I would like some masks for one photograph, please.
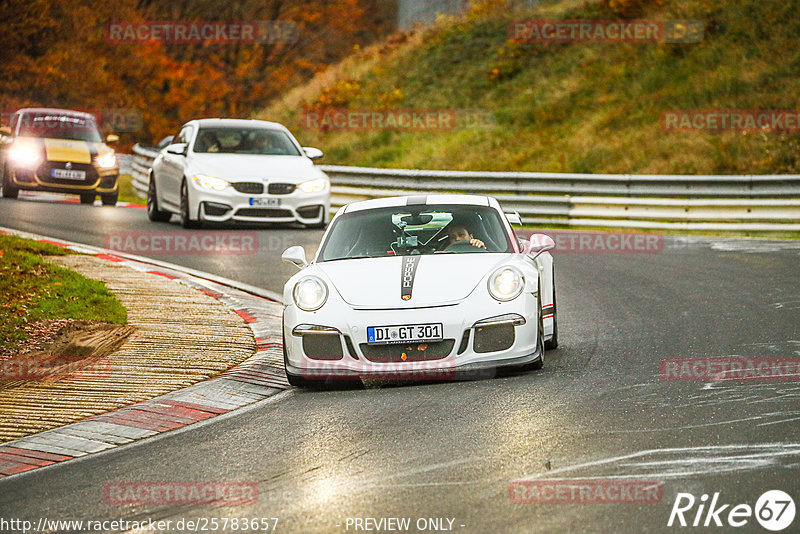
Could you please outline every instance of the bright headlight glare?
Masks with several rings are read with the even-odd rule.
[[[328,185],[328,181],[323,178],[320,178],[302,183],[298,186],[300,190],[306,193],[317,193],[325,191]]]
[[[115,166],[117,162],[115,154],[112,152],[106,152],[108,153],[101,154],[95,157],[95,161],[98,166],[102,168],[110,168]]]
[[[195,175],[194,178],[195,183],[201,187],[205,189],[219,191],[223,190],[229,186],[229,182],[222,179],[204,175]]]
[[[489,278],[488,283],[488,289],[491,296],[498,301],[510,301],[516,298],[522,293],[525,283],[524,277],[520,271],[512,267],[502,267],[494,272]]]
[[[41,155],[38,149],[32,145],[24,144],[18,144],[12,146],[9,151],[9,158],[15,163],[21,166],[35,166],[41,159]]]
[[[321,308],[325,304],[328,294],[328,289],[324,282],[318,278],[313,277],[307,277],[301,280],[295,285],[293,293],[294,300],[298,307],[305,311],[315,311]]]

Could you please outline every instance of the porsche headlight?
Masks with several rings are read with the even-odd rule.
[[[488,289],[491,296],[498,301],[504,302],[513,300],[521,294],[525,285],[524,277],[520,271],[513,267],[506,266],[498,269],[489,277],[488,284]]]
[[[221,191],[228,187],[230,183],[222,179],[204,175],[195,175],[194,178],[195,183],[202,188],[210,190]]]
[[[328,181],[324,178],[320,178],[302,183],[298,186],[300,190],[306,193],[319,193],[325,191],[328,186]]]
[[[41,160],[41,153],[35,146],[28,144],[15,144],[10,148],[8,156],[12,161],[18,165],[26,167],[35,167]]]
[[[105,168],[112,168],[117,164],[117,160],[114,152],[109,152],[100,154],[95,157],[95,162],[98,167]]]
[[[328,295],[328,289],[325,283],[320,279],[313,276],[309,276],[299,281],[295,286],[293,292],[293,297],[295,302],[300,309],[310,312],[320,309],[326,302]]]

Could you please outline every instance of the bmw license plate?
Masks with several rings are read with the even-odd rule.
[[[52,169],[52,177],[57,179],[80,180],[84,180],[86,176],[86,171],[81,170]]]
[[[281,198],[250,198],[250,205],[258,207],[273,207],[281,205]]]
[[[374,327],[367,327],[368,343],[377,345],[384,344],[436,342],[443,340],[443,330],[441,322],[435,324],[428,324],[406,325]]]

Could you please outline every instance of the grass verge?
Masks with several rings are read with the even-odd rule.
[[[133,186],[133,178],[131,175],[123,174],[119,176],[119,195],[118,202],[125,202],[142,205],[145,203],[145,199],[139,196],[138,191]]]
[[[123,324],[127,323],[127,312],[120,302],[108,290],[103,283],[86,278],[74,272],[47,262],[43,256],[71,254],[71,252],[57,246],[7,235],[0,235],[0,353],[10,350],[17,344],[26,340],[28,336],[23,327],[33,322],[62,318]]]

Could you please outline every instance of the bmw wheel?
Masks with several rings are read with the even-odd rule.
[[[148,219],[153,222],[168,222],[171,217],[171,213],[159,210],[158,205],[155,179],[151,174],[149,181],[147,196],[147,203],[146,201]]]
[[[183,228],[187,229],[200,228],[200,222],[196,220],[192,220],[190,216],[190,211],[188,193],[188,187],[185,180],[181,185],[180,208],[180,214],[181,224]]]

